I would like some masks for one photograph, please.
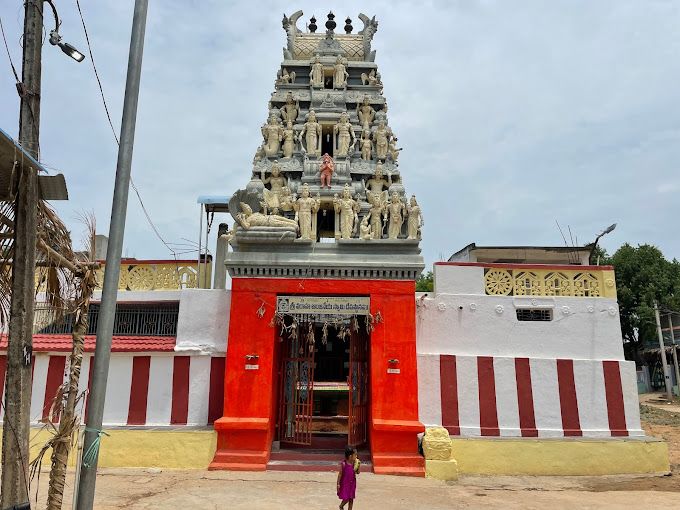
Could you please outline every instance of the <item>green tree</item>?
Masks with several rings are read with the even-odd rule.
[[[426,273],[422,274],[416,281],[416,291],[421,292],[432,292],[434,288],[433,273],[431,270]]]
[[[627,358],[640,361],[639,353],[644,343],[655,342],[657,337],[654,312],[654,301],[657,301],[661,309],[680,310],[680,264],[677,260],[667,261],[661,251],[654,246],[645,244],[634,247],[628,244],[623,244],[612,257],[601,256],[600,264],[613,264],[616,272],[617,291],[623,340]]]

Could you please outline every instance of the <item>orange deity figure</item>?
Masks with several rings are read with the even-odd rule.
[[[324,186],[331,187],[331,177],[334,171],[334,162],[332,158],[328,153],[323,153],[322,160],[320,164],[320,173],[321,187],[323,188]]]

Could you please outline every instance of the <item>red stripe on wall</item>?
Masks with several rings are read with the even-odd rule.
[[[133,361],[131,385],[127,425],[144,425],[146,422],[150,364],[150,356],[134,356]]]
[[[565,436],[582,436],[582,432],[580,428],[580,423],[577,398],[574,379],[573,364],[573,360],[569,359],[557,359],[557,370],[561,412],[563,431]]]
[[[224,406],[225,371],[225,357],[213,357],[211,361],[210,377],[209,396],[208,421],[209,425],[223,416]]]
[[[66,359],[66,356],[50,356],[48,364],[48,367],[42,415],[42,419],[44,420],[48,418],[54,399],[60,386],[63,384]],[[59,418],[58,413],[57,413],[51,418],[56,422]]]
[[[0,400],[2,400],[3,407],[5,403],[4,398],[4,389],[6,373],[6,369],[7,359],[5,355],[1,355],[0,358]],[[3,409],[0,407],[0,414],[3,414]]]
[[[519,417],[521,433],[522,437],[538,437],[538,432],[536,428],[531,375],[529,358],[515,358],[515,369],[518,403]]]
[[[172,397],[171,419],[170,424],[184,425],[187,423],[188,413],[189,380],[190,362],[190,356],[176,356],[174,359]]]
[[[495,382],[493,362],[493,357],[481,356],[477,358],[478,380],[479,405],[480,415],[480,431],[482,436],[500,436],[499,432],[497,412]]]
[[[454,435],[460,435],[457,382],[456,357],[453,355],[440,355],[440,377],[442,420],[442,426],[448,430],[449,434]]]
[[[624,402],[619,362],[617,361],[603,361],[603,368],[609,425],[612,436],[628,436],[625,413]]]

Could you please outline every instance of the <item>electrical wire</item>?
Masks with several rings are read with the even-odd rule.
[[[17,84],[21,82],[18,75],[17,71],[12,60],[4,30],[2,22],[2,18],[0,16],[0,29],[6,50],[10,65]]]
[[[117,145],[119,146],[120,142],[113,124],[104,93],[103,88],[95,62],[86,25],[79,0],[75,0],[80,17],[85,36],[90,58],[100,93],[101,98],[110,127]],[[136,195],[147,221],[156,236],[172,254],[176,260],[177,254],[164,239],[155,225],[143,201],[140,193],[131,175],[130,180],[131,186]]]

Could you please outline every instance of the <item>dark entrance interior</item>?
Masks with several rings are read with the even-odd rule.
[[[317,241],[323,238],[335,238],[335,214],[331,204],[324,204],[323,208],[317,212]]]
[[[321,152],[322,154],[327,153],[333,157],[333,125],[322,125],[322,137]]]
[[[332,447],[342,447],[347,444],[359,446],[367,443],[368,403],[368,354],[369,338],[363,317],[343,318],[319,318],[300,321],[294,327],[292,318],[287,317],[280,328],[281,350],[281,389],[279,403],[278,438],[282,447],[294,445],[325,448]]]

